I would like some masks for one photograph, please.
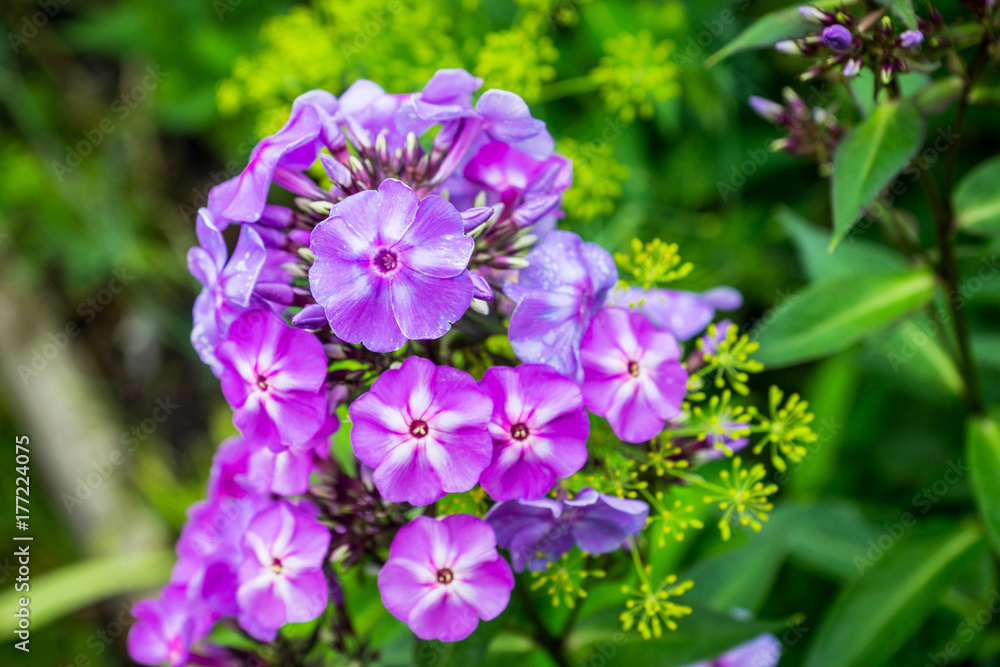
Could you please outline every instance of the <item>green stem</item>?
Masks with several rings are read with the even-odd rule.
[[[972,350],[970,329],[964,312],[950,295],[959,294],[959,278],[955,254],[953,221],[949,202],[943,198],[933,178],[926,169],[920,171],[920,184],[933,212],[935,220],[935,230],[940,256],[936,271],[945,288],[945,299],[953,323],[958,349],[958,365],[962,373],[966,388],[966,400],[972,414],[984,414],[984,404],[977,369]]]
[[[958,154],[963,132],[966,113],[970,100],[970,94],[975,83],[981,74],[988,57],[989,36],[984,36],[980,43],[972,62],[968,69],[962,93],[956,113],[953,131],[956,137],[955,145],[951,149],[947,157],[944,174],[944,192],[950,195],[954,185]]]
[[[544,103],[549,102],[566,97],[592,92],[597,89],[598,85],[591,77],[585,75],[554,82],[545,86],[542,91],[539,102]]]
[[[570,662],[566,654],[562,639],[555,637],[548,629],[539,615],[528,593],[527,585],[515,585],[522,602],[522,607],[534,626],[533,636],[548,652],[556,664],[560,667],[570,667]]]

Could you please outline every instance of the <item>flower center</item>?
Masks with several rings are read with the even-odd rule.
[[[628,373],[633,377],[638,377],[639,373],[639,364],[635,361],[630,361],[628,364]]]
[[[281,559],[274,557],[272,561],[271,569],[276,573],[281,574],[283,567]]]
[[[419,419],[412,422],[410,426],[410,434],[416,437],[424,437],[428,434],[429,430],[428,424],[424,421]]]
[[[438,570],[437,575],[437,581],[442,584],[448,584],[454,579],[454,575],[451,569],[445,568]]]
[[[512,437],[517,440],[523,440],[527,438],[529,433],[527,425],[523,423],[517,423],[512,425],[510,431]]]
[[[375,256],[374,263],[377,269],[383,273],[388,273],[394,270],[397,266],[397,256],[389,250],[383,249]]]
[[[264,375],[258,374],[257,379],[257,386],[263,391],[267,391],[269,386],[267,379]]]

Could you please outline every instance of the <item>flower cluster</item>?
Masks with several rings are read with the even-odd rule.
[[[800,39],[780,41],[775,46],[781,52],[813,58],[817,61],[801,74],[800,79],[806,82],[834,70],[847,78],[857,76],[866,65],[876,73],[881,86],[891,84],[896,74],[923,65],[919,49],[925,38],[924,31],[913,29],[899,30],[884,10],[869,13],[858,19],[843,10],[832,12],[812,6],[799,7],[800,14],[817,26],[817,30]],[[941,46],[940,40],[935,40],[933,47]]]
[[[339,581],[349,567],[378,568],[378,589],[386,609],[422,639],[460,640],[507,608],[518,571],[533,571],[536,585],[570,606],[586,596],[585,581],[607,574],[580,562],[627,549],[642,580],[622,615],[623,626],[655,637],[691,610],[672,601],[692,585],[670,577],[666,586],[654,587],[639,559],[638,541],[651,518],[676,537],[704,525],[692,504],[674,499],[671,489],[697,485],[724,511],[720,529],[727,535],[731,518],[758,530],[774,488],[761,483],[763,464],[721,472],[719,485],[694,471],[747,446],[749,432],[764,433],[776,460],[796,456],[810,433],[805,403],[775,395],[766,421],[751,407],[733,405],[732,393],[745,394],[748,374],[759,370],[746,339],[712,328],[716,311],[738,309],[742,297],[729,287],[697,293],[659,287],[691,272],[670,243],[637,244],[635,257],[622,262],[635,286],[622,285],[612,253],[556,226],[572,175],[571,162],[554,153],[553,137],[517,94],[493,89],[477,94],[483,81],[462,70],[438,70],[418,93],[389,94],[372,81],[359,80],[339,97],[318,89],[299,96],[285,125],[257,145],[242,173],[214,188],[196,223],[199,245],[189,252],[190,271],[204,287],[195,304],[192,344],[220,383],[240,436],[222,444],[214,459],[206,500],[193,506],[177,546],[178,564],[159,598],[138,603],[129,650],[143,664],[236,664],[247,650],[205,640],[220,621],[262,643],[275,641],[284,625],[323,618],[339,632],[349,625]],[[350,464],[330,457],[330,438],[346,415],[349,423]],[[315,643],[294,647],[283,636],[274,646],[299,657]],[[230,254],[224,234],[234,223],[239,228]],[[606,446],[587,445],[595,423]]]

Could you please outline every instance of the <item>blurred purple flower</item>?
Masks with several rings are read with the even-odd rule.
[[[550,367],[537,364],[527,364],[516,368],[494,367],[487,370],[479,385],[493,400],[493,411],[489,429],[493,441],[492,461],[479,480],[483,488],[495,501],[542,498],[551,488],[556,478],[569,477],[582,468],[587,458],[586,440],[589,432],[589,423],[579,386]]]
[[[645,315],[657,329],[671,333],[680,341],[688,340],[706,328],[714,318],[717,310],[731,311],[740,308],[742,304],[742,296],[737,290],[724,286],[711,289],[701,294],[687,291],[663,289],[646,289],[631,287],[619,292],[612,292],[609,296],[608,305],[626,307]]]
[[[391,545],[389,558],[378,574],[378,587],[385,607],[395,616],[407,624],[417,637],[425,640],[456,641],[466,638],[475,630],[480,619],[487,621],[497,617],[507,606],[515,581],[509,565],[497,552],[495,534],[490,525],[475,516],[455,513],[439,520],[421,515],[399,530]]]
[[[923,42],[924,36],[922,32],[918,30],[907,30],[900,34],[898,38],[898,43],[901,48],[910,49],[917,47]]]
[[[467,491],[474,487],[490,461],[493,445],[487,429],[492,409],[490,398],[477,388],[475,380],[465,372],[449,367],[438,367],[426,359],[411,356],[397,369],[386,371],[373,385],[370,391],[358,398],[350,407],[352,428],[350,437],[355,453],[362,462],[374,469],[373,481],[381,494],[389,502],[407,502],[414,505],[427,505],[449,493]]]
[[[495,529],[499,545],[509,550],[515,571],[544,569],[547,562],[558,558],[576,546],[585,552],[595,554],[609,553],[623,547],[629,536],[637,534],[646,524],[649,508],[645,502],[601,494],[589,487],[581,490],[574,498],[560,501],[549,499],[507,501],[494,505],[484,518]]]
[[[323,305],[334,334],[349,343],[361,343],[374,352],[390,352],[400,348],[407,340],[438,339],[466,312],[473,298],[473,286],[466,269],[474,247],[474,240],[464,235],[462,218],[457,210],[443,198],[431,195],[421,200],[408,186],[395,179],[387,179],[374,191],[364,191],[348,197],[333,207],[328,218],[313,231],[310,249],[317,257],[309,273],[310,288],[318,303]]]
[[[711,660],[691,664],[686,667],[775,667],[779,662],[782,652],[782,646],[778,639],[772,635],[763,634]]]
[[[181,584],[172,584],[165,587],[157,598],[141,600],[134,605],[132,612],[136,620],[129,631],[128,642],[128,653],[136,662],[147,665],[160,665],[166,663],[173,667],[182,667],[188,663],[192,646],[207,635],[213,622],[207,611],[195,600],[188,599],[185,586]]]

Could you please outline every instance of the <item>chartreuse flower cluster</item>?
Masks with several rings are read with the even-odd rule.
[[[680,94],[679,71],[673,60],[674,43],[656,38],[649,30],[620,34],[597,46],[592,59],[580,58],[577,62],[598,63],[588,71],[565,71],[554,37],[557,32],[575,29],[589,0],[517,0],[514,24],[499,27],[477,18],[482,10],[478,0],[388,0],[382,4],[358,0],[313,0],[265,21],[260,33],[261,50],[236,58],[230,77],[217,85],[217,105],[225,117],[247,110],[254,113],[259,136],[273,134],[288,116],[290,104],[301,92],[314,88],[338,90],[360,78],[376,80],[390,92],[416,89],[440,67],[466,67],[485,81],[485,87],[511,91],[530,104],[571,94],[586,94],[601,97],[609,111],[626,123],[653,115],[656,104]],[[572,219],[586,220],[612,214],[628,169],[614,158],[614,141],[586,134],[580,142],[564,137],[559,150],[575,163],[574,185],[565,194],[564,209]],[[672,1],[661,11],[653,11],[658,32],[670,32],[683,18],[683,5]],[[456,2],[466,11],[456,12]]]
[[[424,640],[459,641],[506,610],[518,571],[537,572],[533,585],[567,607],[585,598],[588,581],[607,575],[590,557],[616,558],[628,547],[639,577],[622,614],[623,627],[655,638],[691,611],[677,601],[691,582],[654,583],[640,561],[638,545],[652,516],[661,537],[702,527],[690,504],[674,502],[672,487],[696,483],[721,510],[723,537],[735,522],[758,530],[770,507],[763,463],[721,472],[718,484],[696,470],[745,446],[748,432],[764,434],[777,456],[793,457],[810,433],[805,403],[774,393],[768,417],[731,405],[729,389],[704,401],[690,388],[697,377],[716,377],[711,388],[744,387],[752,350],[711,327],[716,310],[739,307],[740,295],[728,287],[697,293],[651,287],[688,273],[671,244],[640,244],[626,266],[643,285],[616,290],[620,273],[610,252],[556,226],[572,172],[545,125],[514,92],[491,89],[474,98],[483,81],[462,69],[438,70],[417,93],[391,94],[369,79],[357,81],[339,98],[319,88],[298,96],[283,127],[257,144],[243,172],[213,188],[197,220],[198,245],[189,251],[188,268],[203,288],[194,305],[191,344],[219,381],[240,435],[222,444],[214,458],[206,499],[192,507],[177,547],[178,563],[159,597],[137,603],[128,647],[143,664],[232,665],[254,660],[290,665],[312,649],[283,635],[284,625],[319,620],[355,637],[342,600],[330,598],[341,574],[376,572],[384,608]],[[279,649],[251,657],[246,646],[218,646],[206,637],[220,623]],[[332,458],[330,441],[347,412],[352,461]],[[590,451],[591,414],[604,418],[610,432],[598,454]],[[222,232],[234,224],[239,230],[231,252]]]

